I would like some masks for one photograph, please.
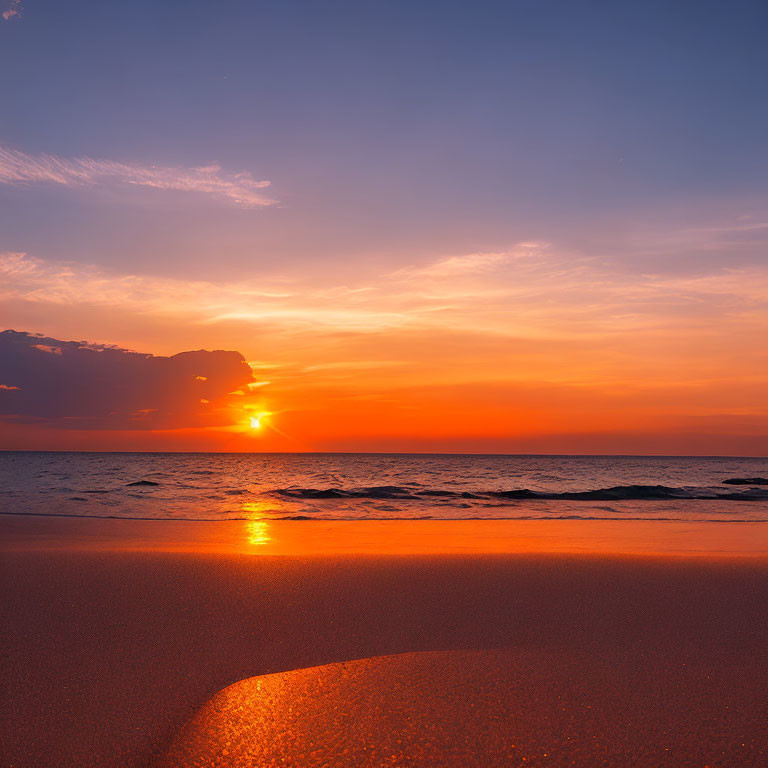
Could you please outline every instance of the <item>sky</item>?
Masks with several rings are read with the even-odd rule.
[[[764,43],[768,6],[760,2],[435,1],[196,2],[0,0],[0,328],[15,331],[0,335],[0,449],[98,450],[365,451],[768,455],[768,49]]]

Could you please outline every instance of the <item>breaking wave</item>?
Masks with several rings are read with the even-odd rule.
[[[591,490],[559,492],[535,491],[526,489],[471,491],[454,491],[442,489],[416,489],[400,486],[387,485],[345,489],[336,487],[324,488],[276,488],[272,493],[284,498],[300,500],[351,499],[380,499],[424,501],[439,498],[477,500],[503,500],[507,501],[522,500],[618,501],[627,500],[709,500],[768,501],[768,488],[752,487],[738,491],[713,487],[676,487],[661,485],[637,485],[615,486]],[[748,485],[748,483],[731,482],[732,485]]]

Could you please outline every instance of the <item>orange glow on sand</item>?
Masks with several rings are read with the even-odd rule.
[[[413,555],[522,555],[545,554],[574,555],[623,555],[707,557],[765,557],[765,523],[707,523],[636,521],[593,521],[567,520],[351,521],[239,520],[214,522],[27,517],[22,520],[10,518],[2,519],[3,550],[106,550],[266,556]],[[262,513],[256,503],[242,507],[249,515]]]
[[[682,676],[654,658],[638,654],[644,673],[641,687],[624,665],[591,655],[536,649],[513,647],[488,650],[456,650],[388,655],[252,677],[227,686],[206,703],[180,731],[159,768],[267,766],[295,763],[285,757],[300,756],[295,765],[353,768],[390,765],[483,766],[499,768],[515,765],[567,765],[582,768],[600,763],[619,765],[628,748],[651,755],[655,765],[663,765],[667,755],[701,753],[724,755],[729,765],[740,765],[745,745],[757,754],[762,740],[756,718],[745,728],[737,718],[721,718],[721,707],[714,697],[695,695],[718,671],[692,657]],[[733,708],[748,709],[756,704],[747,691]],[[760,662],[750,663],[750,674],[761,675]],[[616,716],[616,695],[622,696],[621,720]],[[356,711],[359,701],[367,703],[363,716]],[[664,730],[673,712],[676,727]],[[710,724],[716,718],[719,725],[714,734]]]

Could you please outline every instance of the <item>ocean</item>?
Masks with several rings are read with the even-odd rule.
[[[699,457],[365,454],[273,454],[0,452],[0,510],[3,514],[175,520],[233,520],[480,519],[580,519],[713,521],[743,522],[768,521],[768,458]]]

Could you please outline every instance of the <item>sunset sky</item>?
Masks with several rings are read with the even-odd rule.
[[[0,328],[17,331],[0,335],[0,449],[529,452],[768,455],[768,6],[764,2],[531,0],[527,2],[222,0],[211,2],[0,0]]]

